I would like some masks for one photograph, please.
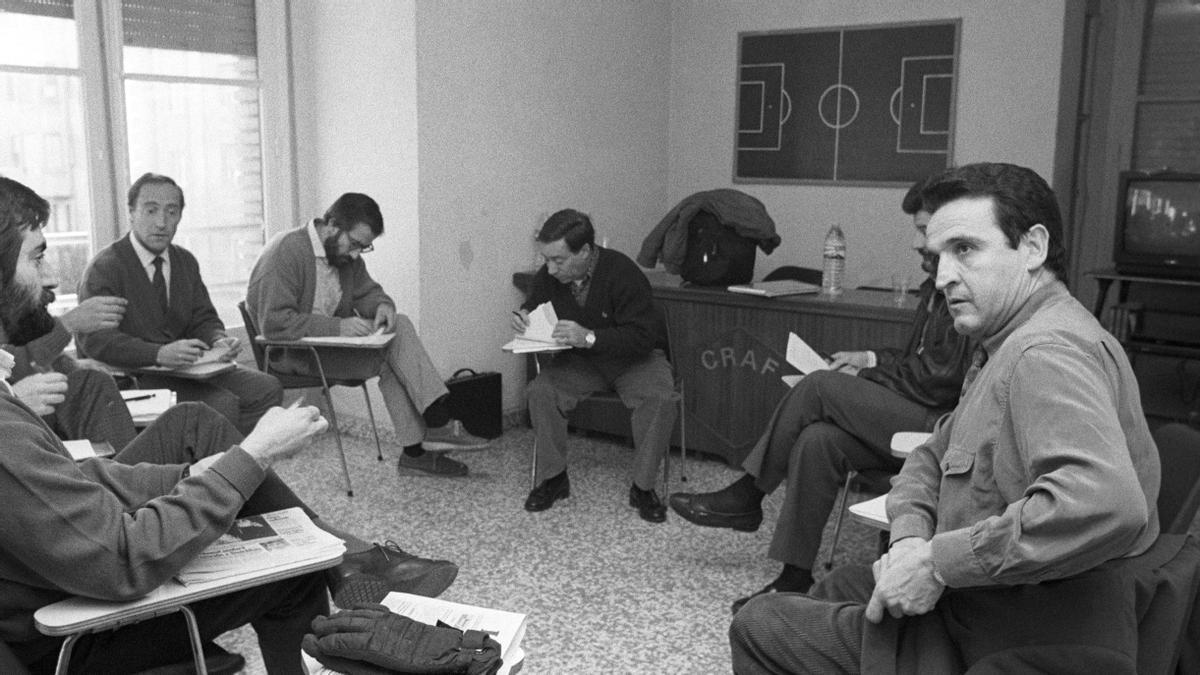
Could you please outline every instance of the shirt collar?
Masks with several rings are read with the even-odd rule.
[[[592,254],[589,259],[588,267],[584,275],[578,280],[573,282],[576,286],[580,286],[590,281],[590,280],[594,273],[600,256],[600,248],[594,244],[592,246]]]
[[[317,221],[314,219],[307,224],[306,229],[312,248],[315,257],[326,261],[326,253],[324,245],[316,228]]]
[[[149,250],[139,241],[135,235],[131,232],[129,236],[130,241],[137,256],[143,267],[149,267],[155,258],[161,255],[164,260],[164,263],[169,264],[170,260],[169,254],[170,244],[161,254],[157,254]]]
[[[1035,312],[1048,303],[1070,296],[1069,292],[1064,284],[1058,279],[1033,292],[1030,296],[1012,317],[995,333],[980,340],[981,344],[989,356],[995,354],[1002,344],[1017,328],[1026,323]]]

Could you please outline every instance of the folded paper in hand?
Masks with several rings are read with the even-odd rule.
[[[528,353],[550,351],[570,350],[570,346],[559,343],[552,337],[553,329],[558,320],[557,315],[551,302],[544,302],[529,313],[528,318],[528,326],[524,332],[502,347],[506,351],[510,351],[514,353]]]
[[[787,362],[803,374],[807,374],[819,370],[828,370],[828,364],[822,356],[810,347],[807,343],[794,333],[789,333],[786,355]],[[782,379],[790,387],[794,386],[804,375],[785,375]]]
[[[309,559],[328,558],[332,551],[344,552],[344,544],[341,539],[318,528],[298,506],[287,509],[236,519],[228,532],[211,544],[180,570],[176,577],[183,585],[194,584],[216,580],[244,573],[248,570],[264,570],[287,565]]]

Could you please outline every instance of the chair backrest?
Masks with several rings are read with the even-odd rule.
[[[1157,505],[1162,533],[1180,534],[1187,532],[1200,506],[1200,430],[1181,423],[1169,423],[1155,429],[1152,434],[1159,451],[1162,477]]]
[[[265,350],[264,346],[257,342],[258,331],[246,307],[245,300],[237,302],[237,306],[242,317],[247,334],[247,338],[250,343],[252,352],[255,358],[257,366],[260,371],[266,372],[265,363]]]
[[[777,268],[766,275],[762,281],[789,280],[794,280],[806,283],[820,285],[822,281],[822,271],[818,269],[808,268],[796,266],[786,265]]]

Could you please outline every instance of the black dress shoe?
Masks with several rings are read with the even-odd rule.
[[[643,520],[654,523],[663,523],[666,519],[666,509],[653,489],[649,490],[643,490],[632,484],[629,494],[629,505],[638,509],[639,515]]]
[[[543,481],[530,492],[524,504],[525,511],[537,512],[549,509],[556,501],[570,496],[570,485],[567,472],[563,471],[558,475]]]
[[[673,493],[669,499],[670,507],[682,517],[695,524],[709,527],[730,528],[738,531],[753,532],[759,528],[763,517],[761,507],[756,507],[751,510],[738,512],[721,512],[711,506],[712,493]]]
[[[327,577],[335,604],[342,609],[361,602],[370,603],[380,602],[388,592],[396,591],[429,597],[436,597],[452,584],[457,575],[458,567],[450,561],[425,559],[405,552],[393,541],[386,541],[383,545],[377,544],[367,551],[345,556],[343,562],[328,572]]]

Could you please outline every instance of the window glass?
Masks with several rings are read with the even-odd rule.
[[[45,67],[76,68],[78,64],[78,45],[75,21],[69,17],[42,16],[22,13],[0,9],[0,57],[0,63],[7,65]]]

